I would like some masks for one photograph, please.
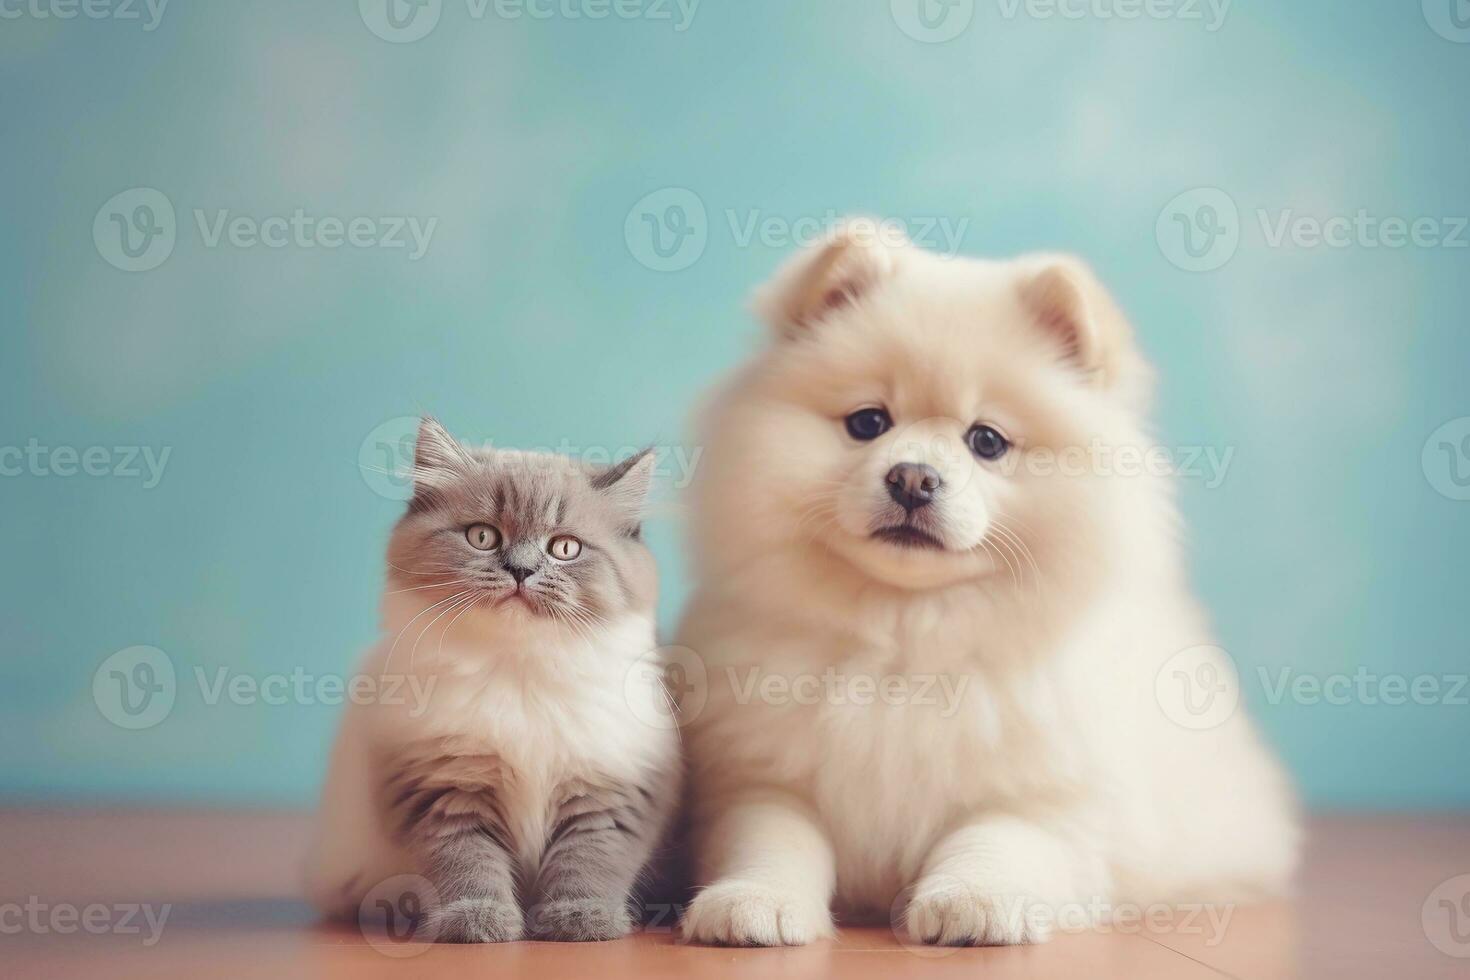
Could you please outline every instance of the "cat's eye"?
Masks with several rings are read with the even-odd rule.
[[[500,532],[493,526],[486,524],[476,524],[466,529],[466,539],[471,546],[482,551],[488,551],[498,547],[501,542]]]
[[[880,407],[870,407],[857,410],[846,417],[845,424],[848,434],[853,438],[860,441],[871,441],[881,436],[892,427],[892,420],[886,410]]]
[[[582,550],[582,543],[575,537],[568,535],[563,535],[553,538],[548,545],[548,553],[559,561],[570,561],[578,557]]]
[[[989,460],[999,459],[1010,447],[1010,443],[1003,434],[990,425],[975,425],[967,434],[966,440],[973,453],[982,459]]]

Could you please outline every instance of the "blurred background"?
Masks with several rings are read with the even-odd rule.
[[[1464,2],[1127,0],[355,0],[194,4],[115,0],[0,0],[0,476],[1,794],[8,802],[310,805],[341,704],[330,692],[374,634],[386,532],[401,511],[413,416],[431,411],[464,438],[609,457],[646,443],[661,447],[664,497],[650,534],[663,567],[662,621],[671,628],[686,593],[678,492],[698,458],[687,421],[702,392],[760,340],[743,298],[784,256],[848,211],[885,216],[936,251],[1002,256],[1044,247],[1082,253],[1119,295],[1161,371],[1157,428],[1180,464],[1193,567],[1249,704],[1316,807],[1431,808],[1470,806],[1466,615],[1470,548],[1470,128],[1470,10]]]

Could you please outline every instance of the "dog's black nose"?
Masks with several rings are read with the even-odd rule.
[[[893,500],[907,511],[911,512],[932,502],[942,482],[938,471],[926,464],[910,463],[900,463],[891,468],[885,478],[888,491]]]
[[[505,571],[512,576],[517,583],[521,583],[535,572],[534,568],[513,564],[506,564]]]

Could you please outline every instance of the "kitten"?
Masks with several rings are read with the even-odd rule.
[[[1284,891],[1294,865],[1298,837],[1289,783],[1231,693],[1233,673],[1188,585],[1169,480],[1126,461],[1156,458],[1145,419],[1151,371],[1117,305],[1081,261],[1053,255],[1000,262],[941,258],[854,222],[795,258],[756,299],[773,332],[763,350],[729,383],[707,416],[693,511],[700,577],[678,640],[707,665],[708,695],[686,729],[698,893],[683,921],[687,936],[714,944],[802,944],[831,933],[832,914],[889,916],[908,941],[943,945],[1031,943],[1080,913],[1165,902],[1226,902]]]
[[[308,891],[325,913],[352,916],[373,886],[397,874],[427,878],[431,895],[422,934],[446,942],[499,942],[527,936],[561,940],[604,940],[624,935],[634,924],[629,907],[639,877],[668,829],[680,785],[677,732],[657,722],[664,698],[657,671],[654,614],[656,568],[639,532],[654,456],[647,452],[609,468],[592,468],[557,455],[467,449],[430,418],[422,421],[415,453],[414,496],[390,537],[383,638],[369,653],[359,675],[380,680],[381,699],[349,706],[333,753],[308,871]],[[400,690],[428,691],[426,705],[390,697],[394,679],[407,677]]]

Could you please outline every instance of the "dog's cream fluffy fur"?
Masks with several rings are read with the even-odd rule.
[[[1156,695],[1156,678],[1174,653],[1211,643],[1208,625],[1186,582],[1168,480],[1055,464],[1082,446],[1146,451],[1150,373],[1122,314],[1085,266],[1069,257],[1041,256],[1003,262],[939,258],[852,221],[792,260],[755,301],[774,333],[770,342],[722,391],[703,420],[705,455],[696,485],[693,523],[701,579],[678,640],[703,659],[709,691],[685,730],[692,771],[697,893],[684,921],[696,941],[764,945],[804,943],[830,932],[833,916],[890,918],[917,942],[1018,943],[1046,938],[1047,910],[1172,902],[1234,902],[1286,889],[1299,841],[1288,783],[1240,709],[1213,727],[1183,727]],[[870,536],[892,508],[882,480],[895,462],[929,463],[944,477],[931,526],[945,550],[898,547]],[[958,711],[870,694],[896,676],[915,694],[926,677],[965,681]],[[868,698],[772,696],[748,681],[834,676]],[[872,443],[851,439],[842,420],[864,406],[886,406],[895,428]],[[981,461],[962,442],[975,423],[993,424],[1015,445],[1001,460]]]

